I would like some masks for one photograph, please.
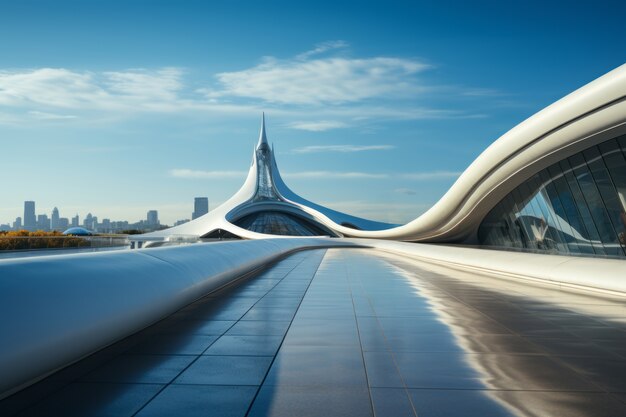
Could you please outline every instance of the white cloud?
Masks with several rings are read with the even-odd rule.
[[[460,176],[462,172],[458,171],[434,171],[432,172],[425,172],[409,173],[399,174],[399,178],[400,177],[404,179],[420,181],[427,180],[445,179],[452,178],[456,178]]]
[[[166,112],[170,113],[197,112],[204,115],[257,114],[264,109],[284,118],[286,125],[290,128],[317,132],[350,127],[363,120],[410,120],[478,117],[482,116],[462,111],[420,106],[416,100],[423,97],[423,93],[436,90],[441,93],[458,96],[458,92],[447,92],[427,83],[419,76],[431,66],[415,58],[381,56],[367,57],[350,57],[347,50],[348,44],[342,40],[319,44],[313,49],[287,59],[265,57],[260,64],[236,71],[207,74],[205,79],[189,80],[185,69],[171,67],[148,69],[143,68],[112,71],[90,71],[61,68],[44,68],[13,70],[0,70],[0,123],[26,123],[34,119],[45,120],[78,118],[85,120],[125,117],[142,112],[155,113]],[[487,95],[491,90],[475,89],[466,94]],[[320,120],[308,120],[313,112]],[[204,89],[193,86],[204,83]]]
[[[394,192],[402,194],[411,195],[416,195],[417,193],[415,190],[407,188],[398,188],[394,190]]]
[[[312,56],[317,55],[333,50],[346,48],[350,45],[346,42],[341,40],[337,40],[333,41],[329,41],[317,44],[314,49],[307,51],[296,56],[296,59],[301,60],[306,60]]]
[[[234,178],[245,178],[248,172],[242,171],[208,171],[185,169],[173,169],[169,171],[170,176],[178,178],[189,179],[211,179]]]
[[[325,171],[306,171],[302,172],[283,173],[286,178],[302,178],[325,179],[384,179],[390,176],[387,174],[383,174],[360,172],[347,172]]]
[[[150,99],[161,101],[174,101],[178,100],[178,92],[185,88],[182,80],[183,70],[176,68],[164,68],[154,71],[149,71],[142,69],[120,72],[106,72],[102,75],[106,76],[105,83],[108,86],[111,93],[116,93],[128,98],[136,98],[142,100]]]
[[[12,106],[27,105],[45,105],[60,108],[77,108],[87,104],[92,105],[95,100],[109,99],[108,94],[97,86],[94,81],[94,74],[87,72],[75,72],[64,69],[43,68],[33,70],[21,71],[0,71],[0,104]]]
[[[37,115],[54,114],[44,109],[112,110],[117,111],[142,110],[171,110],[181,107],[181,100],[177,93],[184,88],[182,81],[182,70],[168,68],[150,71],[142,69],[114,72],[97,73],[86,71],[73,71],[66,69],[42,68],[33,70],[17,71],[0,71],[0,105],[16,107],[34,107],[39,109],[30,111]]]
[[[77,117],[78,116],[72,115],[64,115],[44,112],[36,111],[29,111],[28,114],[37,119],[44,120],[61,120],[76,119]]]
[[[288,124],[288,127],[294,129],[310,131],[317,132],[340,128],[344,128],[348,127],[348,124],[338,121],[331,121],[325,120],[323,121],[298,121]]]
[[[395,146],[391,145],[334,145],[316,146],[307,146],[293,149],[293,153],[301,154],[312,153],[328,152],[349,153],[366,151],[379,150],[386,150],[395,149]]]
[[[216,75],[222,89],[207,92],[209,97],[235,96],[262,100],[271,103],[303,105],[341,104],[358,102],[373,98],[389,98],[408,97],[421,92],[425,89],[418,84],[414,76],[427,69],[429,65],[414,59],[387,57],[360,58],[332,57],[308,59],[309,55],[295,59],[281,60],[267,56],[262,63],[254,67],[239,71],[220,73]]]

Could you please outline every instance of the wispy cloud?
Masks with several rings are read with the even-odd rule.
[[[238,70],[192,78],[186,69],[177,67],[124,69],[115,71],[91,71],[62,68],[44,68],[9,70],[0,70],[0,123],[28,122],[34,120],[66,120],[78,118],[82,121],[128,117],[141,113],[195,113],[205,115],[255,114],[265,109],[286,119],[286,125],[290,128],[317,132],[355,126],[357,120],[406,120],[481,117],[474,113],[446,108],[433,108],[420,104],[426,94],[437,92],[457,97],[461,95],[486,96],[494,94],[491,90],[476,88],[463,93],[447,90],[428,82],[422,75],[433,66],[418,58],[386,56],[356,57],[350,56],[349,45],[343,41],[331,41],[316,45],[313,49],[289,58],[264,57],[258,64]],[[314,113],[320,120],[306,120]]]
[[[30,111],[27,113],[33,117],[33,118],[43,120],[66,120],[75,119],[79,116],[73,115],[66,115],[50,113],[37,111]]]
[[[234,178],[245,178],[248,172],[242,171],[205,171],[201,170],[181,169],[173,169],[169,171],[170,176],[177,178],[190,179],[211,179]]]
[[[349,47],[349,45],[347,42],[340,40],[331,41],[323,42],[318,44],[312,49],[296,56],[296,60],[305,60],[313,56],[321,54],[333,50],[341,49]]]
[[[353,58],[341,56],[318,57],[320,53],[346,46],[342,41],[324,44],[292,59],[278,59],[274,57],[267,57],[258,65],[244,70],[220,73],[216,75],[220,87],[213,90],[207,89],[203,90],[211,99],[225,96],[257,99],[270,103],[301,105],[315,105],[352,103],[374,98],[410,97],[425,90],[425,86],[421,85],[415,76],[432,66],[417,59],[378,56],[369,58]]]
[[[321,171],[311,171],[289,172],[281,173],[285,178],[300,179],[361,179],[384,180],[390,179],[395,180],[399,179],[419,181],[429,180],[446,179],[458,177],[461,172],[443,171],[412,173],[379,173],[352,171]],[[180,169],[172,169],[168,172],[171,177],[186,179],[208,179],[231,178],[243,178],[247,175],[247,171],[236,171],[222,170],[209,171],[178,168]]]
[[[294,129],[317,132],[324,131],[333,129],[344,128],[350,126],[344,122],[338,121],[324,120],[322,121],[298,121],[288,124],[288,127]]]
[[[490,97],[499,96],[503,93],[494,89],[480,88],[466,88],[462,90],[462,94],[466,96],[481,97]]]
[[[384,179],[389,177],[388,174],[384,174],[360,172],[347,172],[325,171],[306,171],[302,172],[298,172],[284,173],[283,175],[287,178],[299,178],[322,179]]]
[[[402,194],[411,195],[416,195],[417,193],[415,190],[407,188],[398,188],[394,190],[394,192]]]
[[[399,174],[399,178],[400,177],[404,179],[420,181],[426,180],[445,179],[452,178],[456,178],[460,176],[462,172],[460,171],[434,171],[432,172],[423,172],[409,173]]]
[[[395,146],[391,145],[324,145],[317,146],[313,145],[293,149],[292,152],[299,154],[317,153],[326,152],[348,153],[368,151],[383,150],[388,150],[395,149]]]
[[[178,100],[178,93],[185,87],[182,80],[183,70],[179,68],[163,68],[155,71],[137,70],[114,72],[104,72],[105,83],[109,88],[110,93],[115,93],[130,99],[134,98],[142,100],[149,99],[160,101],[174,101]]]
[[[181,69],[167,68],[152,71],[143,69],[114,72],[97,73],[88,71],[75,71],[59,68],[42,68],[33,70],[17,71],[0,71],[0,105],[18,107],[41,107],[61,109],[102,110],[124,111],[133,110],[174,110],[180,100],[177,93],[183,88]],[[31,110],[36,114],[44,115],[52,114],[42,110]]]

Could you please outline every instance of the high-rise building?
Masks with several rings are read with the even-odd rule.
[[[69,228],[69,219],[67,218],[60,218],[58,222],[58,230],[63,231]]]
[[[80,224],[79,220],[79,216],[77,213],[71,220],[71,226],[74,227],[78,227]]]
[[[50,229],[50,220],[46,214],[42,214],[37,216],[36,227],[37,230],[49,231]]]
[[[157,210],[151,210],[147,212],[147,224],[150,226],[157,226],[159,225],[158,214]]]
[[[24,216],[23,221],[24,219],[23,227],[27,230],[32,231],[36,230],[37,226],[37,220],[35,212],[35,201],[24,201]]]
[[[196,197],[194,200],[194,210],[192,214],[192,220],[197,218],[203,215],[208,213],[209,209],[208,208],[208,198],[206,197]]]
[[[91,213],[88,213],[84,220],[83,225],[86,229],[91,230],[93,229],[94,225],[94,219]]]
[[[22,219],[21,217],[17,217],[14,222],[13,225],[13,230],[15,230],[17,231],[22,229]]]
[[[54,207],[51,214],[50,223],[50,229],[53,230],[60,230],[59,219],[60,219],[58,207]]]

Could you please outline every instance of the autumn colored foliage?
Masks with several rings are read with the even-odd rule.
[[[60,232],[56,231],[51,232],[39,231],[31,232],[24,230],[18,231],[0,231],[0,250],[17,250],[40,249],[74,248],[81,247],[88,247],[92,245],[89,240],[78,237],[64,235]]]

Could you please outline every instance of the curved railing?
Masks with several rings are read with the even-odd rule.
[[[163,318],[212,291],[290,252],[310,248],[336,246],[356,246],[351,242],[328,239],[273,239],[263,240],[197,244],[163,248],[9,260],[0,260],[0,336],[0,399],[85,356],[90,354]]]

